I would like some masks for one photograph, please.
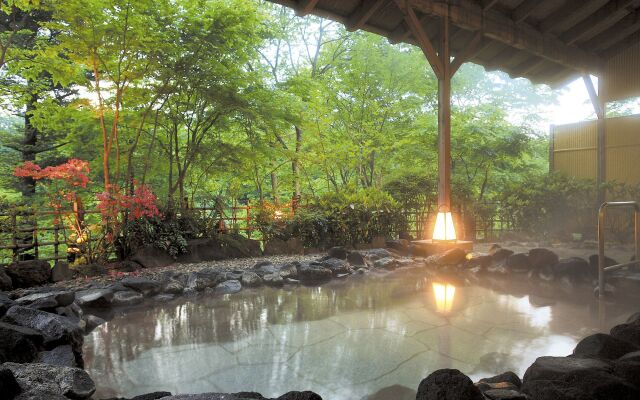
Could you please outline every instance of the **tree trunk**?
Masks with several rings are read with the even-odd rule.
[[[296,135],[295,156],[292,162],[292,167],[294,179],[294,194],[296,198],[301,195],[300,172],[299,155],[301,150],[302,138],[302,130],[297,126],[295,126]]]
[[[38,131],[31,123],[32,112],[35,110],[39,95],[32,93],[26,107],[24,118],[24,133],[21,150],[22,156],[22,161],[26,161],[35,162],[36,154],[36,146],[38,143]],[[31,200],[35,193],[36,181],[30,177],[21,178],[20,187],[20,191],[24,200],[26,201]],[[27,87],[31,87],[30,83]]]

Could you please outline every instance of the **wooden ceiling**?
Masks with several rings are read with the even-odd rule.
[[[443,18],[448,18],[451,25],[450,38],[451,56],[463,55],[465,59],[491,70],[501,70],[513,77],[525,77],[533,82],[559,86],[583,73],[600,74],[607,60],[624,50],[640,42],[640,0],[376,0],[269,0],[293,8],[300,16],[312,14],[341,22],[350,30],[362,29],[385,36],[393,43],[403,42],[418,45],[424,42],[424,38],[415,37],[407,25],[402,7],[411,7],[424,28],[418,31],[426,33],[432,43],[437,43]]]

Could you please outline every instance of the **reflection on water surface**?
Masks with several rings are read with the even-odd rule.
[[[547,295],[514,295],[486,288],[431,280],[420,271],[399,271],[390,275],[335,281],[320,287],[264,288],[221,297],[203,296],[188,301],[133,310],[115,318],[86,337],[84,350],[86,367],[98,386],[96,397],[129,396],[160,390],[182,393],[256,391],[266,396],[276,396],[290,390],[312,390],[322,395],[325,400],[360,399],[378,392],[372,399],[381,400],[410,398],[422,378],[437,368],[456,368],[476,378],[510,370],[520,374],[540,355],[565,355],[571,352],[578,339],[598,329],[592,296],[586,293],[584,298],[554,299]],[[623,319],[632,311],[618,305],[616,316],[605,323],[610,326]],[[506,283],[512,293],[522,293],[514,283]]]

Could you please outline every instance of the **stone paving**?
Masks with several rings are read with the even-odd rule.
[[[532,301],[529,296],[514,296],[475,286],[456,287],[452,310],[445,315],[437,312],[431,281],[423,274],[398,272],[392,274],[332,283],[325,286],[250,290],[223,297],[200,297],[189,301],[130,311],[101,326],[86,338],[84,351],[86,368],[97,384],[95,399],[118,395],[130,396],[164,389],[173,393],[228,392],[255,390],[266,396],[279,394],[286,390],[313,390],[328,400],[361,399],[384,388],[395,387],[383,398],[400,399],[393,394],[414,390],[422,378],[439,368],[457,368],[474,379],[510,370],[520,375],[540,355],[568,355],[581,337],[598,330],[591,303],[578,298],[573,301],[549,299]],[[624,319],[624,309],[619,309],[616,317],[606,322],[610,327]]]

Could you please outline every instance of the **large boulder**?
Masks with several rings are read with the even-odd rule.
[[[62,261],[57,261],[54,265],[51,271],[51,278],[52,282],[58,282],[73,279],[73,274],[69,267],[69,263]]]
[[[346,249],[342,246],[336,246],[331,248],[330,248],[328,252],[328,257],[342,260],[346,260],[348,254]]]
[[[529,259],[528,254],[524,253],[516,253],[518,254],[513,254],[507,257],[505,261],[505,266],[508,271],[518,273],[527,272],[532,269],[532,265]]]
[[[215,292],[219,294],[230,294],[239,292],[242,288],[241,282],[237,280],[228,280],[218,284],[215,288]]]
[[[376,259],[373,263],[373,267],[379,269],[393,270],[397,268],[398,268],[399,264],[398,260],[392,257],[386,257],[384,258]]]
[[[83,369],[38,363],[27,364],[5,363],[3,367],[8,368],[13,373],[22,392],[28,392],[43,393],[42,399],[50,398],[46,394],[52,394],[80,400],[89,398],[95,391],[95,384],[87,373]]]
[[[113,291],[109,289],[87,289],[75,293],[75,301],[80,307],[87,308],[109,308],[113,299],[114,295]]]
[[[522,382],[518,375],[511,371],[508,371],[492,377],[487,378],[483,378],[478,382],[485,383],[501,383],[506,382],[512,385],[517,388],[521,388]]]
[[[347,256],[347,262],[353,266],[359,267],[363,266],[366,266],[366,262],[364,257],[360,252],[354,251],[350,251]]]
[[[188,276],[187,282],[184,290],[191,291],[202,291],[207,288],[213,288],[224,280],[224,275],[216,271],[206,269],[199,271],[190,273]]]
[[[280,276],[285,279],[297,279],[298,271],[298,263],[287,263],[278,267],[277,269]]]
[[[534,248],[528,251],[528,259],[530,264],[532,268],[537,269],[547,266],[552,266],[556,264],[559,260],[558,255],[552,251],[544,248]]]
[[[13,289],[13,285],[11,277],[5,272],[5,268],[2,266],[0,266],[0,291],[9,291]]]
[[[10,324],[18,325],[32,329],[38,332],[43,336],[44,344],[48,349],[62,344],[70,344],[76,352],[80,352],[83,341],[82,332],[79,327],[66,317],[31,308],[19,306],[16,305],[9,309],[2,320]]]
[[[262,285],[262,280],[258,274],[254,272],[250,271],[245,271],[242,275],[241,279],[241,283],[243,286],[250,287],[257,287],[261,285]]]
[[[188,263],[194,263],[198,262],[220,260],[225,258],[225,254],[220,242],[214,239],[206,238],[202,238],[200,239],[194,239],[187,241],[187,250],[185,254],[180,254],[177,258],[177,262]]]
[[[351,268],[347,262],[343,259],[335,258],[330,258],[325,260],[320,263],[322,266],[331,270],[333,275],[335,276],[339,274],[351,273]]]
[[[14,301],[7,296],[4,292],[0,292],[0,317],[1,317],[5,314],[8,309],[12,307],[15,303]]]
[[[41,363],[60,366],[73,367],[77,367],[76,361],[76,357],[70,345],[61,345],[51,350],[47,351],[40,352],[37,357],[36,362]]]
[[[285,241],[285,240],[274,238],[266,242],[264,248],[264,255],[269,256],[273,255],[288,254],[302,254],[304,251],[304,247],[301,241],[297,238],[291,238]]]
[[[75,300],[75,292],[63,290],[58,290],[58,291],[35,293],[22,297],[16,300],[16,304],[23,306],[27,306],[34,308],[46,310],[53,309],[57,307],[64,307],[70,305]]]
[[[467,255],[466,251],[461,248],[456,247],[448,250],[443,253],[437,257],[437,261],[436,262],[440,265],[457,265],[463,263],[466,259],[466,255]]]
[[[417,395],[415,400],[483,400],[484,398],[480,391],[467,376],[458,370],[454,369],[441,369],[432,373],[420,382]]]
[[[399,239],[395,240],[387,240],[385,244],[386,247],[391,249],[402,255],[407,255],[409,252],[409,247],[410,243],[408,240],[404,239]]]
[[[256,273],[260,275],[271,274],[278,272],[278,268],[270,261],[263,261],[256,263],[253,267],[253,269]]]
[[[131,290],[124,291],[119,291],[114,293],[114,296],[112,301],[112,305],[121,307],[126,306],[131,306],[139,304],[144,301],[144,295],[139,292]]]
[[[21,390],[19,385],[14,376],[12,371],[6,367],[0,366],[0,392],[4,398],[10,400],[19,394]]]
[[[615,338],[629,342],[637,346],[640,346],[640,313],[636,313],[629,318],[626,323],[618,325],[612,328],[610,332],[611,336],[615,337]]]
[[[284,280],[280,274],[278,273],[274,273],[272,274],[267,274],[263,275],[262,279],[265,285],[275,287],[280,287],[284,285]]]
[[[254,257],[258,257],[262,255],[262,251],[260,241],[246,238],[240,234],[232,233],[230,234],[226,234],[219,237],[225,257],[228,258]]]
[[[540,400],[606,400],[610,399],[623,400],[630,400],[639,398],[640,390],[612,373],[613,369],[609,363],[601,360],[587,358],[567,357],[539,357],[526,371],[523,380],[522,391],[533,399]]]
[[[393,254],[387,250],[383,248],[375,248],[377,249],[372,249],[366,252],[366,256],[369,260],[373,261],[384,258],[392,258]]]
[[[597,268],[595,271],[585,259],[578,257],[567,258],[561,259],[551,268],[554,275],[560,278],[566,277],[575,282],[586,282],[596,277],[597,275]]]
[[[156,294],[160,292],[161,288],[161,284],[158,282],[148,278],[142,277],[126,277],[119,282],[126,287],[138,292],[146,296],[151,296]]]
[[[298,277],[302,283],[315,283],[327,281],[332,278],[332,271],[324,266],[312,263],[304,263],[299,266],[298,271]]]
[[[313,392],[309,391],[305,391],[301,392],[297,391],[292,391],[284,394],[275,400],[322,400],[321,396]]]
[[[41,260],[30,260],[26,261],[22,261],[9,265],[6,269],[6,273],[11,279],[14,288],[24,288],[42,285],[50,282],[51,276],[51,267],[48,262]]]
[[[0,322],[0,364],[4,362],[31,362],[36,358],[37,352],[44,340],[42,334],[30,328],[11,324],[4,322]]]
[[[639,350],[638,346],[635,345],[623,340],[618,339],[610,335],[600,333],[596,333],[582,339],[576,346],[573,352],[574,357],[583,357],[609,360],[613,360],[633,351]]]
[[[80,265],[74,267],[74,271],[78,276],[87,278],[106,275],[108,271],[105,265],[98,263],[92,263],[88,264]]]
[[[148,245],[137,250],[134,254],[130,259],[145,268],[152,268],[168,266],[176,261],[165,251],[151,245]]]

